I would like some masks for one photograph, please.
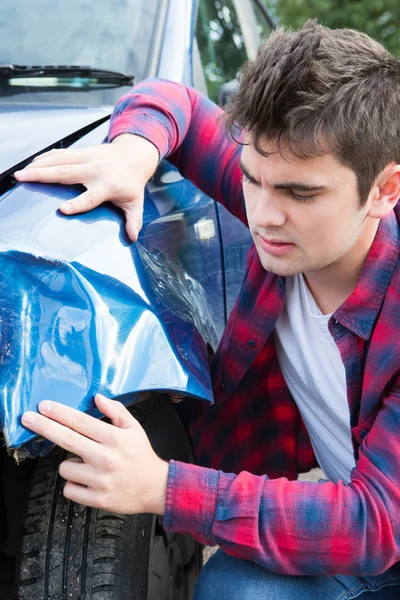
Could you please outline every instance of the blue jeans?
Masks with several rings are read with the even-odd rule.
[[[231,557],[219,549],[209,560],[204,567],[197,582],[193,600],[352,600],[356,598],[363,600],[400,600],[400,568],[398,564],[381,575],[361,577],[351,576],[298,576],[282,575],[268,571],[255,563]]]

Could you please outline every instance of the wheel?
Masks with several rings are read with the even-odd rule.
[[[65,457],[65,453],[57,447],[47,456],[36,461],[28,494],[19,550],[14,597],[20,600],[189,600],[192,596],[194,584],[202,564],[202,547],[189,536],[169,533],[164,530],[162,519],[152,515],[118,515],[77,505],[64,498],[62,491],[64,483],[58,473],[59,464]],[[133,415],[142,423],[156,452],[165,459],[174,458],[188,462],[192,460],[190,445],[185,431],[168,399],[159,395],[132,408]]]

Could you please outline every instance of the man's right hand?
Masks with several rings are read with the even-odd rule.
[[[67,185],[80,184],[86,186],[86,191],[75,199],[62,203],[59,208],[66,216],[89,211],[106,201],[110,201],[125,212],[126,228],[130,240],[136,241],[142,225],[144,193],[145,186],[156,170],[159,159],[158,150],[152,143],[141,137],[129,134],[119,135],[112,143],[84,149],[53,150],[37,157],[24,170],[15,172],[15,178],[20,182],[58,183]]]

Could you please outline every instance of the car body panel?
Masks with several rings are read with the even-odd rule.
[[[175,168],[164,161],[146,190],[144,222],[138,242],[133,245],[126,237],[123,214],[109,204],[85,214],[65,218],[57,209],[60,203],[77,195],[78,189],[40,184],[18,184],[1,198],[0,219],[3,225],[0,241],[0,368],[3,385],[0,395],[0,410],[4,437],[9,447],[18,448],[24,445],[31,456],[43,448],[40,444],[28,444],[34,436],[21,425],[19,419],[24,410],[36,410],[39,402],[47,397],[87,412],[92,412],[94,393],[99,392],[131,405],[143,391],[172,391],[212,402],[212,395],[207,348],[215,350],[224,324],[223,275],[215,204],[179,175]],[[98,143],[104,138],[104,126],[89,133],[87,142]],[[76,146],[85,146],[85,137]]]
[[[169,7],[166,21],[165,32],[160,57],[158,76],[167,79],[191,85],[192,83],[191,63],[192,59],[192,38],[196,14],[196,8],[197,4],[196,0],[187,0],[183,3],[182,0],[169,0]]]
[[[93,126],[111,114],[113,107],[61,107],[56,105],[36,106],[22,105],[16,106],[1,104],[0,109],[0,173],[4,174],[45,149],[54,146],[62,139],[82,129]]]
[[[248,229],[240,220],[235,217],[220,203],[216,206],[219,219],[221,235],[221,246],[223,254],[223,264],[225,287],[226,317],[228,318],[232,310],[234,305],[245,274],[248,252],[253,242]]]

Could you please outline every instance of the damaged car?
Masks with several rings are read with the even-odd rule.
[[[137,244],[128,239],[122,214],[109,204],[85,214],[67,217],[58,210],[60,203],[80,195],[80,186],[17,184],[12,175],[40,154],[54,148],[82,148],[102,143],[107,135],[109,117],[116,102],[138,80],[153,76],[184,82],[222,102],[235,90],[237,70],[246,59],[253,57],[263,36],[268,35],[274,25],[262,0],[18,0],[3,0],[0,6],[0,337],[0,410],[2,445],[0,458],[0,598],[24,600],[129,600],[189,600],[202,563],[202,547],[189,536],[166,533],[161,518],[151,515],[116,515],[75,504],[65,499],[58,467],[66,454],[24,428],[19,420],[25,410],[36,410],[41,399],[50,398],[96,416],[93,399],[96,392],[121,400],[142,423],[156,452],[165,459],[194,460],[185,426],[185,408],[213,400],[209,365],[238,292],[251,239],[245,227],[187,180],[165,160],[146,188],[144,220]]]

